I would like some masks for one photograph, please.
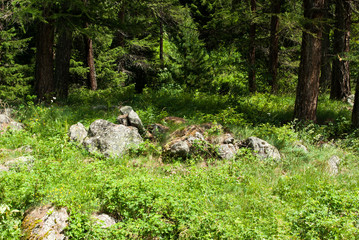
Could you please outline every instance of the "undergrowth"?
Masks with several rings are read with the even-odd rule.
[[[156,93],[149,90],[138,96],[131,95],[129,91],[106,94],[88,95],[84,89],[71,93],[69,102],[55,102],[39,105],[29,102],[15,106],[15,118],[25,124],[25,131],[9,131],[0,135],[0,164],[7,159],[30,154],[35,158],[33,169],[22,168],[7,172],[0,172],[0,239],[21,239],[20,227],[25,211],[31,207],[48,204],[67,207],[71,215],[66,234],[73,239],[357,239],[359,231],[358,170],[358,132],[351,128],[349,106],[339,102],[332,102],[326,97],[319,99],[318,124],[301,125],[292,120],[294,98],[289,96],[275,96],[260,94],[244,97],[212,95],[199,92],[188,93],[180,89],[171,91],[162,90]],[[101,118],[115,122],[121,105],[131,105],[140,116],[146,126],[156,122],[161,123],[164,117],[175,116],[187,119],[189,125],[209,122],[221,124],[226,130],[234,133],[237,139],[241,140],[251,136],[257,136],[276,146],[282,152],[282,161],[275,162],[258,158],[246,149],[242,149],[233,160],[203,159],[198,158],[183,162],[178,159],[165,164],[160,159],[161,143],[147,141],[128,155],[121,158],[106,158],[88,153],[79,145],[68,140],[67,131],[71,125],[81,121],[87,128],[94,120]],[[106,212],[120,221],[109,229],[98,228],[90,217],[95,212]],[[341,157],[340,174],[335,177],[327,171],[327,160],[334,155]],[[296,147],[298,143],[306,145],[308,152]],[[23,146],[33,149],[31,153],[25,152]]]

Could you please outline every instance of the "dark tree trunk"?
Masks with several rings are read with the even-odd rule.
[[[249,90],[251,93],[256,92],[257,89],[256,84],[256,73],[255,68],[256,58],[255,53],[256,55],[256,46],[255,42],[256,34],[256,23],[253,21],[250,26],[249,35],[250,46],[249,47],[249,69],[248,74]],[[255,15],[256,11],[256,0],[250,0],[251,10],[253,15]]]
[[[275,93],[278,91],[278,81],[277,77],[278,67],[278,54],[279,48],[278,50],[279,37],[278,33],[279,27],[279,19],[278,14],[280,13],[281,5],[281,0],[272,0],[272,12],[271,23],[270,44],[270,56],[269,71],[271,76],[270,81],[270,85],[272,88],[272,92]]]
[[[346,99],[351,93],[350,82],[349,61],[346,59],[348,55],[349,49],[350,34],[351,16],[351,0],[336,0],[336,14],[335,19],[336,25],[334,33],[334,42],[333,47],[335,56],[333,61],[332,78],[332,83],[331,87],[330,98],[339,100]]]
[[[352,123],[354,127],[358,128],[359,126],[359,81],[357,81],[356,86],[355,93],[355,97],[353,109],[352,114]]]
[[[320,25],[320,21],[323,17],[324,6],[324,0],[304,0],[304,17],[310,21],[304,25],[301,52],[301,61],[299,69],[299,73],[294,114],[295,118],[302,121],[316,121],[316,117],[317,103],[319,91],[319,79],[321,63],[321,46],[322,30]]]
[[[65,99],[68,95],[68,93],[70,74],[69,70],[70,68],[70,64],[72,44],[72,30],[69,30],[66,26],[62,27],[60,25],[59,30],[59,36],[56,50],[55,67],[55,75],[54,75],[56,86],[56,91],[59,97],[64,97]]]
[[[320,83],[320,87],[324,93],[327,89],[329,89],[331,82],[331,78],[332,72],[331,63],[330,42],[330,36],[331,26],[329,20],[330,22],[329,7],[329,0],[326,2],[324,18],[324,27],[322,41],[322,59],[321,70]]]
[[[115,32],[113,41],[111,47],[114,48],[119,46],[124,47],[125,47],[125,34],[123,30],[124,29],[119,29]],[[121,9],[118,14],[118,18],[120,25],[120,27],[123,27],[125,22],[125,13],[126,7],[124,2],[121,8]]]
[[[91,38],[85,35],[86,58],[87,67],[89,68],[88,77],[88,83],[91,90],[97,90],[97,83],[95,67],[93,49],[93,43]],[[88,27],[88,24],[86,24],[86,27]]]
[[[164,58],[163,54],[164,56],[163,43],[163,38],[164,32],[163,28],[163,24],[160,20],[160,60],[161,68],[163,68],[164,64]]]
[[[52,93],[54,92],[55,88],[54,80],[53,75],[53,54],[54,32],[54,27],[51,23],[39,22],[37,26],[36,54],[35,77],[36,81],[35,86],[36,93],[40,101],[48,97]],[[44,11],[44,17],[48,17],[48,11],[46,8]]]

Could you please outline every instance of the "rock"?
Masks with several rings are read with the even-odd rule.
[[[8,172],[9,170],[9,168],[3,165],[0,165],[0,172]]]
[[[185,119],[177,117],[171,116],[164,118],[163,121],[169,124],[173,124],[178,125],[183,124],[187,122]]]
[[[119,115],[117,118],[117,122],[120,124],[127,126],[129,126],[128,115],[129,114],[124,114],[126,115]]]
[[[33,239],[56,240],[66,240],[69,238],[64,235],[64,231],[68,224],[69,215],[68,214],[66,208],[56,209],[50,206],[44,206],[32,210],[27,212],[22,224],[22,227],[24,235],[24,239]]]
[[[338,156],[333,156],[329,159],[328,164],[328,170],[331,175],[337,175],[339,172],[339,165],[341,160],[340,159]]]
[[[355,95],[353,94],[352,94],[345,99],[345,100],[350,106],[354,106]]]
[[[159,137],[169,131],[169,128],[161,124],[155,123],[156,124],[151,124],[149,127],[149,131],[153,136],[158,137]]]
[[[132,107],[130,106],[124,106],[120,108],[120,111],[122,115],[130,115],[128,114],[132,111],[134,111]]]
[[[168,154],[173,157],[177,157],[186,158],[191,155],[194,156],[209,154],[211,152],[215,152],[214,149],[209,150],[210,146],[209,142],[205,139],[204,135],[204,131],[200,127],[195,125],[191,125],[182,130],[178,130],[172,133],[168,142],[164,147],[163,152],[165,155]]]
[[[190,148],[187,142],[185,141],[180,141],[176,142],[170,146],[170,152],[172,156],[181,157],[185,158],[186,157],[190,154]]]
[[[86,129],[82,123],[78,122],[78,123],[71,126],[68,133],[69,136],[71,141],[75,141],[81,143],[82,143],[85,138],[87,137],[88,133]]]
[[[267,142],[263,140],[256,137],[251,137],[246,140],[245,139],[244,145],[252,149],[257,153],[255,154],[259,156],[262,158],[272,158],[276,160],[280,160],[281,158],[280,154],[277,148],[271,145]]]
[[[116,220],[112,217],[106,214],[102,213],[103,214],[96,214],[92,215],[92,217],[95,221],[96,226],[97,225],[100,225],[101,228],[108,228],[115,224],[116,224]]]
[[[307,153],[308,151],[307,147],[299,143],[295,143],[294,147],[298,149],[300,149],[304,152]]]
[[[18,151],[26,153],[32,153],[33,151],[30,145],[26,145],[21,147],[17,149],[15,150]]]
[[[12,129],[13,130],[22,130],[24,127],[24,125],[13,120],[9,115],[5,114],[0,114],[0,131],[5,130],[8,128]]]
[[[136,127],[141,134],[145,133],[145,129],[143,125],[141,120],[136,112],[129,106],[125,106],[120,108],[121,116],[119,116],[118,121],[121,123],[126,121],[122,119],[127,115],[128,125]]]
[[[35,160],[33,156],[22,156],[15,159],[8,161],[5,162],[4,166],[8,168],[10,170],[19,170],[22,166],[27,165],[29,171],[31,169]]]
[[[101,119],[97,120],[90,125],[88,137],[84,141],[85,146],[89,152],[98,152],[103,154],[107,157],[116,157],[121,156],[126,153],[129,148],[137,145],[143,142],[142,138],[138,132],[137,128],[124,126],[125,125],[118,125]]]
[[[229,160],[234,158],[237,151],[236,147],[232,144],[220,144],[218,148],[218,153],[220,157],[220,158]]]

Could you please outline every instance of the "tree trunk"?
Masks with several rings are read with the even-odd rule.
[[[66,98],[68,95],[68,91],[70,75],[69,68],[70,70],[70,64],[72,44],[72,30],[70,30],[65,26],[59,26],[59,37],[56,50],[55,67],[55,75],[54,75],[56,86],[56,91],[59,97]]]
[[[320,83],[320,87],[324,93],[327,89],[328,89],[331,83],[332,70],[331,66],[330,41],[330,36],[331,26],[329,22],[330,21],[329,10],[330,5],[329,4],[329,0],[326,2],[324,18],[324,28],[322,42],[322,59],[321,70]]]
[[[348,57],[350,37],[351,13],[351,0],[336,0],[336,14],[335,19],[336,25],[334,33],[334,42],[333,47],[335,56],[333,61],[332,78],[332,83],[331,87],[330,98],[340,100],[345,99],[351,94],[350,81],[349,62],[346,58]]]
[[[125,47],[125,34],[122,28],[121,30],[121,27],[123,27],[125,22],[125,12],[126,8],[125,3],[121,3],[123,4],[120,11],[119,11],[118,15],[118,19],[120,23],[120,29],[119,29],[115,32],[113,41],[111,45],[112,48],[119,47],[117,46]]]
[[[54,32],[54,27],[51,23],[39,22],[37,26],[36,54],[35,77],[36,81],[35,84],[35,88],[39,101],[43,100],[48,97],[52,93],[54,92],[55,88],[54,80],[53,75],[53,54]],[[49,10],[45,8],[44,14],[45,19],[48,15]]]
[[[270,44],[270,66],[269,70],[271,77],[270,81],[270,85],[272,88],[272,92],[275,93],[278,91],[278,81],[277,77],[278,63],[278,54],[279,48],[278,50],[279,37],[278,33],[279,27],[279,19],[278,14],[280,13],[281,5],[281,0],[272,0],[272,12],[271,23]]]
[[[93,49],[93,44],[92,39],[87,36],[85,36],[86,55],[86,57],[87,67],[89,68],[88,77],[88,83],[91,90],[97,90],[97,83],[95,67]],[[88,24],[86,24],[86,27],[88,27]]]
[[[163,53],[164,55],[163,44],[163,39],[164,35],[163,37],[164,33],[163,28],[163,24],[160,20],[160,60],[161,68],[163,68],[164,64],[164,58]]]
[[[256,23],[253,21],[250,26],[249,35],[250,44],[249,49],[249,70],[248,74],[249,90],[251,93],[256,92],[257,89],[256,84],[256,73],[255,69],[256,57],[255,58],[256,50],[255,40],[256,36]],[[256,0],[250,0],[251,10],[253,15],[255,15],[256,11]]]
[[[319,78],[321,62],[321,46],[322,30],[319,22],[323,19],[324,4],[324,0],[304,0],[304,16],[310,21],[304,25],[303,38],[302,36],[301,58],[298,81],[296,99],[294,113],[295,118],[301,121],[316,121],[316,117],[317,103],[319,91]]]
[[[358,128],[359,126],[359,81],[357,81],[356,86],[355,93],[355,97],[353,109],[352,114],[352,123],[354,127]]]

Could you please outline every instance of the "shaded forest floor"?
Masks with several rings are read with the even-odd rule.
[[[259,94],[248,96],[223,96],[163,89],[155,92],[147,90],[139,96],[124,92],[90,92],[82,90],[71,93],[67,103],[54,101],[37,106],[31,102],[15,106],[15,119],[26,125],[24,131],[9,131],[0,135],[0,163],[22,156],[31,155],[35,160],[31,171],[26,167],[7,172],[0,172],[0,239],[21,239],[21,223],[25,211],[33,206],[50,204],[67,207],[70,214],[70,222],[65,234],[74,239],[224,239],[355,239],[359,237],[358,152],[359,143],[358,132],[350,126],[351,107],[346,103],[330,101],[326,95],[319,100],[317,124],[301,125],[292,120],[294,97]],[[238,140],[253,136],[257,136],[276,146],[282,154],[282,160],[277,162],[258,158],[247,150],[239,151],[235,159],[227,160],[192,158],[185,161],[177,159],[163,163],[160,156],[162,141],[152,142],[148,141],[122,158],[107,158],[91,154],[75,143],[69,141],[67,134],[70,125],[80,122],[87,126],[96,119],[104,119],[115,122],[121,105],[131,105],[139,115],[145,126],[154,123],[160,123],[163,118],[169,116],[183,117],[188,120],[188,124],[219,123],[233,133]],[[102,229],[95,226],[89,216],[95,212],[105,212],[121,220],[109,229]],[[341,159],[338,175],[332,175],[328,170],[328,161],[334,155]],[[309,152],[293,147],[297,142],[306,146]],[[32,149],[31,153],[23,149]]]

